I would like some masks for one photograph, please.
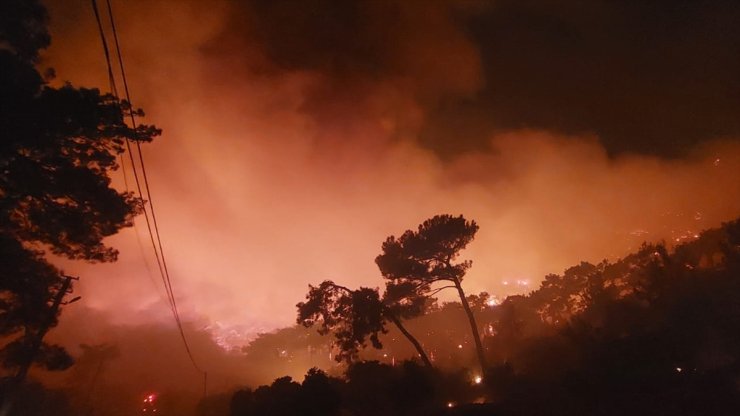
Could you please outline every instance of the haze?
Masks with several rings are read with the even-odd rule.
[[[583,102],[576,87],[563,94],[562,77],[567,84],[577,77],[579,63],[568,76],[565,63],[543,54],[541,78],[551,78],[552,90],[528,91],[544,85],[541,79],[518,90],[493,74],[515,74],[519,57],[503,52],[493,56],[463,20],[491,12],[484,4],[435,2],[419,10],[404,3],[358,2],[367,20],[343,20],[342,10],[337,16],[343,24],[326,27],[327,16],[254,4],[220,1],[113,1],[134,104],[147,112],[146,120],[164,129],[164,136],[144,149],[164,246],[181,315],[196,328],[207,328],[223,346],[244,344],[257,333],[294,324],[296,303],[304,298],[308,284],[331,278],[353,286],[383,286],[374,259],[387,235],[397,235],[438,213],[462,214],[481,225],[477,237],[465,254],[474,264],[464,283],[469,294],[484,291],[502,295],[530,290],[516,280],[536,286],[546,273],[557,272],[581,260],[593,261],[624,255],[644,241],[678,241],[740,215],[740,148],[736,131],[712,127],[692,136],[689,113],[701,124],[713,115],[720,126],[728,116],[712,108],[712,95],[687,93],[681,109],[659,108],[667,103],[650,96],[616,96],[622,85],[585,88]],[[120,250],[119,262],[104,265],[66,264],[66,271],[82,277],[75,292],[83,296],[84,308],[100,313],[98,322],[129,326],[159,324],[173,326],[140,218],[135,229],[125,230],[109,242]],[[58,81],[106,89],[107,78],[100,40],[88,2],[48,1],[53,42],[42,65],[55,67]],[[63,319],[59,331],[77,332],[75,342],[96,343],[106,338],[100,331],[82,334]],[[644,117],[651,120],[650,134],[636,139],[633,125]],[[617,60],[614,68],[603,67],[607,85],[626,64]],[[646,76],[681,74],[649,63]],[[638,108],[627,115],[632,102],[649,102],[655,118]],[[314,34],[305,39],[282,34],[279,28]],[[655,89],[673,87],[672,81],[660,80]],[[467,104],[474,116],[458,117]],[[636,74],[634,89],[648,83]],[[562,100],[538,100],[550,94]],[[342,32],[356,36],[342,42]],[[706,91],[716,87],[696,81]],[[611,116],[599,120],[598,109]],[[114,179],[123,190],[123,176]]]

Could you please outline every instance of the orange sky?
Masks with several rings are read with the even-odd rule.
[[[287,69],[272,62],[260,43],[248,34],[237,39],[220,36],[235,3],[191,1],[114,2],[133,101],[148,112],[146,120],[164,129],[164,136],[143,147],[174,289],[183,318],[201,325],[249,334],[294,323],[296,303],[302,300],[309,284],[332,278],[347,285],[383,286],[374,261],[386,236],[399,233],[438,213],[462,214],[478,222],[481,230],[464,255],[474,263],[463,285],[470,292],[514,293],[502,282],[530,279],[534,286],[546,273],[556,273],[581,260],[593,261],[620,256],[637,247],[642,240],[668,239],[716,225],[740,215],[740,143],[726,138],[698,146],[685,158],[669,160],[626,154],[610,158],[595,135],[577,137],[527,128],[491,134],[487,150],[445,157],[420,145],[417,135],[428,120],[429,103],[448,97],[475,94],[485,83],[478,50],[465,33],[434,8],[410,20],[408,32],[396,41],[391,55],[397,70],[389,77],[332,78],[331,73],[313,68]],[[155,271],[141,218],[136,229],[126,229],[109,242],[121,251],[118,263],[100,265],[68,264],[65,271],[81,276],[77,289],[87,307],[111,313],[116,323],[171,322],[158,277],[147,273],[144,256]],[[43,63],[55,67],[58,80],[108,89],[101,45],[88,2],[50,2],[52,45]],[[438,30],[413,30],[432,22]],[[142,253],[136,238],[137,229],[145,246]]]

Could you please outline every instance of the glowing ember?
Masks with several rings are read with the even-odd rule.
[[[500,301],[496,298],[489,298],[486,302],[486,304],[490,307],[496,306],[500,304]]]
[[[158,411],[158,410],[155,403],[157,396],[154,394],[147,394],[143,401],[143,405],[140,412],[145,413],[149,412],[154,413]]]

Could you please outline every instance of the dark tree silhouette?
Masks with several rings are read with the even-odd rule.
[[[497,363],[500,370],[506,369],[490,388],[501,400],[502,414],[599,414],[603,415],[648,414],[695,415],[706,414],[734,414],[740,402],[736,383],[740,374],[740,337],[737,330],[740,325],[740,221],[736,220],[717,229],[705,231],[695,240],[682,244],[670,253],[662,244],[645,244],[636,252],[614,262],[582,263],[566,270],[564,275],[549,275],[539,289],[526,296],[513,296],[494,309],[490,321],[498,334],[488,344],[494,355],[501,357]]]
[[[460,404],[471,402],[480,396],[481,390],[471,386],[465,372],[445,373],[423,366],[415,361],[406,361],[394,366],[373,361],[351,362],[342,378],[331,377],[320,370],[314,368],[308,371],[301,385],[288,377],[277,378],[271,385],[263,385],[254,390],[247,388],[235,392],[231,398],[230,416],[284,415],[297,416],[326,416],[345,415],[368,416],[380,415],[397,416],[417,416],[463,414],[469,413],[449,413],[449,403]]]
[[[0,133],[0,259],[0,335],[5,343],[1,353],[3,366],[11,371],[27,361],[30,348],[42,327],[57,324],[49,306],[62,281],[61,272],[45,259],[44,251],[73,260],[108,262],[116,259],[117,251],[102,242],[105,238],[132,224],[133,218],[141,209],[142,202],[132,194],[118,191],[111,186],[110,172],[118,168],[117,157],[123,153],[126,140],[146,142],[161,133],[153,126],[141,125],[134,130],[124,123],[124,115],[143,116],[143,112],[95,89],[77,88],[68,84],[60,88],[49,87],[35,66],[40,50],[48,46],[50,39],[46,26],[47,14],[40,2],[32,0],[0,1]],[[40,353],[34,359],[51,369],[71,364],[60,347],[42,345]]]
[[[302,384],[302,400],[304,409],[301,414],[307,416],[331,416],[339,414],[341,399],[333,380],[322,371],[316,368],[312,368],[307,373]]]
[[[486,370],[486,362],[477,324],[461,284],[464,275],[472,264],[470,260],[454,263],[459,254],[473,239],[479,227],[474,221],[468,221],[462,216],[438,215],[421,223],[416,231],[408,230],[398,238],[391,236],[382,244],[383,253],[376,258],[376,262],[384,278],[390,280],[390,287],[404,287],[408,301],[413,304],[421,298],[427,298],[446,288],[455,288],[468,319],[473,337],[480,366],[483,374]],[[452,284],[448,286],[434,287],[439,282]]]
[[[386,292],[388,301],[380,298],[377,289],[363,288],[352,290],[331,281],[325,281],[316,287],[309,285],[309,292],[306,297],[306,302],[297,303],[298,313],[297,322],[306,327],[320,324],[319,333],[324,334],[331,332],[336,336],[335,346],[340,350],[336,357],[337,361],[345,361],[349,363],[356,358],[360,349],[365,347],[369,338],[373,347],[379,349],[383,347],[379,335],[387,332],[385,326],[387,321],[391,321],[415,348],[425,365],[432,367],[431,362],[419,342],[402,324],[402,319],[406,319],[423,310],[419,305],[402,305],[394,303],[397,287]]]
[[[275,414],[269,406],[276,396],[283,397],[295,414],[310,414],[307,399],[315,390],[326,406],[313,406],[326,414],[378,415],[569,415],[578,414],[735,415],[740,404],[737,382],[740,377],[740,307],[740,219],[708,231],[670,252],[662,244],[644,244],[639,250],[619,260],[577,264],[560,275],[550,275],[534,293],[509,297],[499,305],[489,306],[486,292],[466,298],[478,321],[486,324],[489,367],[487,374],[489,381],[482,385],[471,385],[468,371],[446,373],[411,362],[393,366],[374,361],[350,362],[343,379],[319,379],[311,390],[283,378],[271,386],[261,387],[259,397],[247,390],[234,395],[234,415]],[[445,359],[455,360],[449,352],[451,340],[458,339],[467,326],[457,324],[462,305],[456,302],[443,305],[406,324],[413,332],[438,334],[439,344],[430,341],[425,347],[439,357],[439,368]],[[413,310],[423,296],[407,299],[409,289],[390,281],[383,298],[394,301],[397,307]],[[278,413],[286,407],[281,403],[274,408]]]
[[[360,349],[365,347],[368,339],[375,348],[383,348],[378,335],[387,332],[382,311],[383,307],[376,289],[364,288],[354,290],[338,285],[331,281],[324,281],[318,286],[309,285],[309,292],[306,296],[306,302],[297,303],[298,313],[297,322],[306,327],[310,327],[316,324],[320,325],[318,332],[323,335],[334,333],[336,339],[335,344],[339,352],[336,356],[337,361],[352,361],[357,355]]]

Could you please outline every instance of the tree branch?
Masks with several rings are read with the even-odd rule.
[[[337,284],[332,281],[326,281],[323,283],[327,283],[327,285],[333,288],[338,289],[350,294],[354,292],[354,290],[352,290],[344,286],[340,285]]]
[[[432,291],[427,295],[429,296],[433,296],[443,290],[449,288],[456,288],[456,286],[452,285],[447,285],[449,286],[444,286],[436,289]]]

